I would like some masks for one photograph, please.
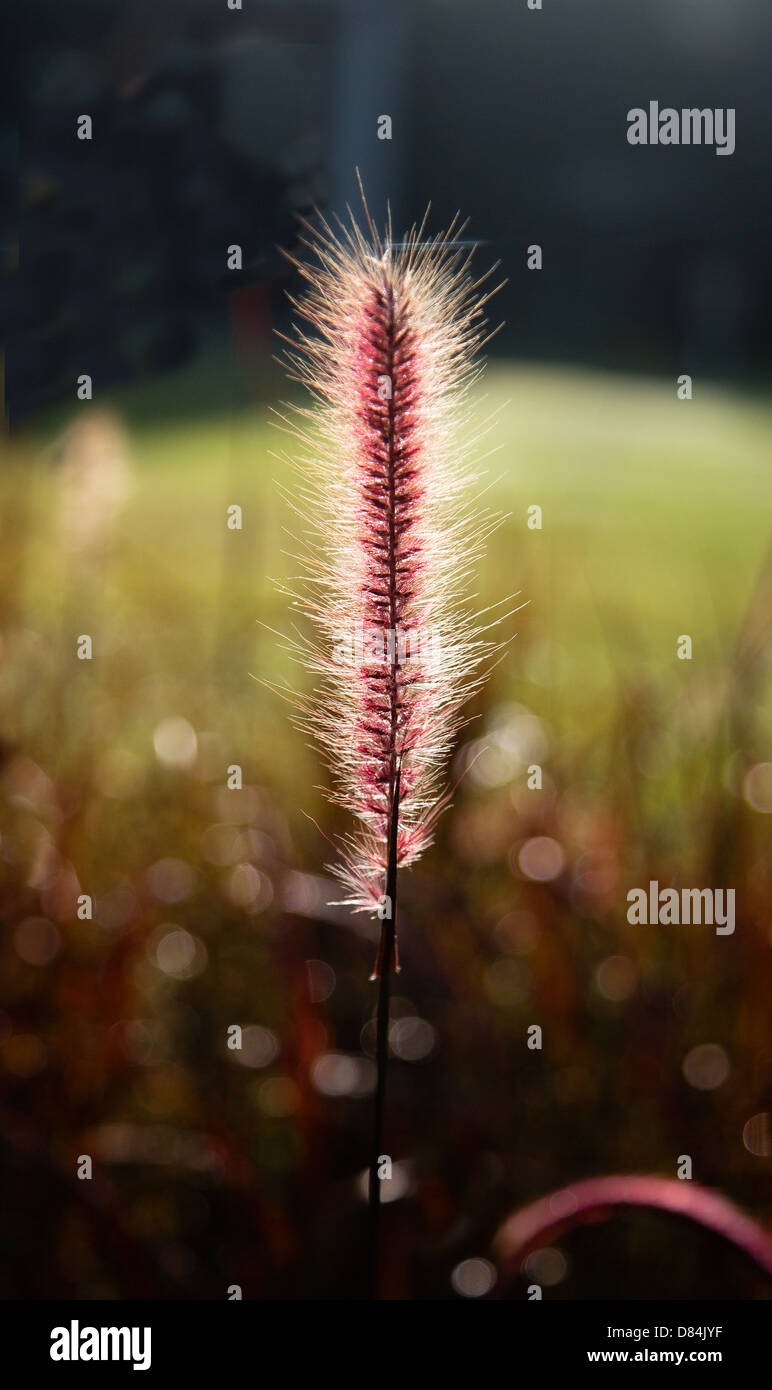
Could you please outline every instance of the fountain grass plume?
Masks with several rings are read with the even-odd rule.
[[[475,280],[458,218],[434,240],[424,240],[426,219],[395,243],[389,216],[384,236],[375,229],[363,194],[364,232],[349,210],[350,222],[334,231],[324,219],[304,226],[303,259],[290,258],[305,281],[305,294],[292,302],[299,318],[282,359],[290,377],[307,387],[313,402],[279,418],[302,444],[296,487],[285,495],[303,521],[300,579],[283,589],[312,623],[291,642],[293,652],[318,678],[308,698],[292,693],[299,725],[320,743],[331,773],[330,798],[352,814],[357,828],[336,842],[338,861],[332,870],[343,883],[349,906],[383,915],[396,787],[399,772],[399,822],[394,834],[395,869],[414,863],[432,839],[437,818],[450,797],[444,786],[446,764],[468,700],[481,684],[498,645],[487,634],[499,619],[492,610],[470,614],[466,593],[486,538],[500,518],[470,507],[470,496],[481,484],[469,461],[480,437],[470,438],[469,390],[480,374],[479,350],[486,340],[484,313],[489,275]]]

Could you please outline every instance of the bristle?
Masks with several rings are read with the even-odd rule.
[[[480,284],[471,278],[468,253],[453,245],[450,232],[426,245],[415,230],[397,247],[376,232],[368,216],[367,240],[354,220],[336,237],[325,223],[305,242],[313,261],[298,265],[309,289],[296,307],[313,332],[297,329],[285,359],[291,376],[309,388],[316,405],[298,412],[295,434],[315,451],[297,461],[302,479],[292,502],[309,527],[300,590],[286,589],[312,621],[315,635],[294,643],[298,655],[322,679],[311,697],[302,702],[300,724],[318,737],[332,774],[331,798],[352,812],[359,826],[340,844],[341,864],[334,869],[348,889],[351,906],[374,910],[384,895],[390,814],[397,760],[401,760],[401,796],[398,841],[398,866],[412,864],[431,841],[435,820],[444,802],[441,792],[446,762],[462,719],[462,706],[481,680],[480,664],[492,649],[479,622],[465,610],[464,588],[491,519],[467,514],[463,500],[470,483],[460,440],[461,406],[478,369],[474,356],[485,335]]]

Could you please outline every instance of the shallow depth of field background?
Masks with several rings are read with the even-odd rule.
[[[234,294],[203,268],[188,339],[142,323],[127,316],[157,310],[159,282],[120,245],[122,281],[97,323],[84,309],[94,286],[73,276],[63,291],[44,243],[56,241],[69,176],[48,174],[28,205],[36,252],[63,296],[45,331],[23,323],[0,480],[0,1043],[3,1172],[2,1297],[223,1298],[234,1283],[250,1298],[349,1298],[361,1294],[365,1228],[364,1175],[371,1129],[375,929],[330,905],[327,834],[348,828],[321,794],[322,760],[289,725],[287,706],[261,682],[309,684],[281,646],[294,618],[272,582],[292,575],[292,515],[276,484],[291,484],[270,411],[293,392],[270,359],[286,274],[262,252]],[[694,1174],[771,1227],[770,822],[772,787],[769,642],[772,406],[765,384],[769,336],[749,318],[768,294],[769,264],[716,231],[722,290],[673,326],[616,287],[591,278],[551,339],[536,282],[520,268],[540,207],[536,180],[527,218],[486,231],[484,206],[497,207],[495,170],[455,165],[452,144],[442,146],[439,207],[478,206],[479,264],[502,257],[507,327],[475,401],[478,419],[491,418],[488,503],[506,514],[479,575],[480,607],[517,591],[510,646],[471,712],[450,776],[463,779],[431,851],[401,881],[401,975],[395,989],[386,1135],[395,1170],[384,1218],[385,1282],[391,1298],[521,1297],[537,1281],[548,1298],[769,1298],[769,1281],[714,1237],[667,1217],[642,1212],[574,1230],[504,1287],[481,1267],[500,1222],[517,1207],[581,1177],[620,1172],[676,1174],[680,1155],[691,1155]],[[628,925],[626,894],[653,878],[662,885],[737,888],[737,930]],[[405,218],[422,213],[431,144],[422,123],[413,154],[388,151]],[[53,340],[96,380],[95,400],[82,404],[41,369]],[[375,159],[370,141],[332,124],[319,158],[324,169]],[[284,227],[292,179],[263,180],[267,228]],[[464,25],[451,4],[431,71],[452,68]],[[494,49],[497,19],[482,6],[469,62]],[[747,144],[733,168],[735,199],[754,190]],[[602,206],[620,208],[628,197],[612,168]],[[221,217],[206,254],[241,238]],[[695,371],[694,400],[676,399],[675,375]],[[667,276],[647,283],[654,303],[672,304]],[[437,36],[437,5],[422,5],[421,32]],[[640,255],[618,226],[619,268]],[[560,276],[570,283],[571,246],[554,246]],[[94,920],[76,919],[77,894],[93,895]],[[633,173],[655,186],[657,169],[645,154]],[[739,66],[709,100],[729,104]],[[244,790],[226,788],[229,765],[242,766]],[[243,530],[227,529],[227,507],[243,507]],[[92,1182],[75,1178],[82,1154],[95,1162]],[[716,180],[729,162],[697,151]],[[93,660],[76,659],[80,634],[92,636]],[[527,767],[542,765],[543,789],[527,789]],[[542,1026],[543,1050],[526,1048],[527,1028]],[[491,138],[491,110],[477,110],[480,137]],[[542,506],[543,529],[527,528],[529,505]],[[693,639],[692,661],[676,658],[682,634]],[[231,1025],[243,1027],[242,1051],[227,1048]],[[744,293],[728,265],[743,265],[751,291]],[[110,262],[110,239],[100,244],[99,275]],[[516,99],[493,84],[490,105]]]

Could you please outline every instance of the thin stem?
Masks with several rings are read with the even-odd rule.
[[[397,758],[391,810],[385,903],[380,945],[375,973],[378,983],[376,1050],[377,1079],[376,1084],[373,1144],[369,1174],[369,1285],[371,1298],[377,1299],[379,1291],[379,1278],[380,1181],[378,1170],[382,1147],[388,1053],[391,974],[395,959],[397,892],[397,852],[401,765]]]

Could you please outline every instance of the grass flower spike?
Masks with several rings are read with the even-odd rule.
[[[310,263],[294,262],[307,282],[307,294],[293,303],[301,319],[284,360],[292,377],[307,386],[315,403],[287,422],[305,446],[299,490],[290,499],[306,525],[301,587],[287,591],[313,622],[313,638],[300,635],[292,647],[320,679],[312,697],[300,703],[300,724],[316,736],[326,755],[332,778],[331,797],[353,814],[357,828],[339,844],[338,873],[352,908],[383,912],[397,785],[399,797],[395,868],[412,864],[431,841],[436,818],[448,799],[443,787],[447,758],[463,718],[462,707],[483,678],[480,669],[493,650],[482,615],[470,615],[465,602],[470,576],[495,517],[470,512],[465,500],[475,480],[465,462],[473,441],[465,443],[467,390],[481,370],[475,356],[485,337],[483,281],[471,277],[469,251],[457,243],[463,229],[455,222],[445,234],[424,242],[424,224],[395,245],[389,226],[381,239],[365,205],[367,236],[354,220],[336,236],[326,223],[306,232]]]

